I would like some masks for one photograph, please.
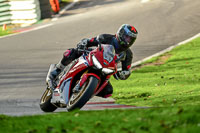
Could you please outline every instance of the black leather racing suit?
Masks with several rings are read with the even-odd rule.
[[[102,44],[109,44],[114,46],[117,54],[122,54],[120,53],[124,52],[124,59],[121,61],[122,65],[122,70],[129,70],[131,66],[133,56],[132,55],[132,50],[131,52],[130,48],[127,48],[120,46],[117,40],[115,35],[107,34],[102,34],[98,36],[90,39],[83,39],[82,41],[87,41],[87,47],[98,46],[98,41]],[[74,60],[78,58],[83,54],[78,52],[77,48],[72,48],[67,50],[64,53],[64,55],[61,61],[62,64],[66,66]],[[112,94],[113,90],[113,88],[109,81],[107,85],[98,95],[98,96],[105,97],[107,97],[107,95]],[[130,76],[128,75],[126,78],[127,78]],[[80,43],[81,46],[81,41]]]

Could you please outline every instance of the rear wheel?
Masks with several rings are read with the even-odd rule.
[[[40,106],[41,110],[43,110],[45,112],[52,112],[56,110],[58,108],[56,106],[51,103],[52,94],[52,90],[50,89],[46,89],[40,100]]]
[[[83,85],[81,89],[78,93],[73,93],[71,96],[69,101],[67,105],[67,110],[70,111],[74,109],[79,108],[79,109],[83,107],[86,103],[92,96],[93,95],[96,88],[98,84],[99,80],[95,77],[92,76],[88,78],[88,79]]]

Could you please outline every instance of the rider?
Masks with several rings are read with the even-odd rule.
[[[83,39],[78,45],[77,43],[77,48],[73,48],[69,49],[64,52],[63,57],[60,62],[56,65],[55,69],[50,73],[50,78],[53,80],[62,72],[64,68],[74,60],[81,56],[83,54],[79,52],[78,49],[84,49],[88,47],[97,46],[98,46],[99,42],[103,44],[109,44],[114,46],[117,55],[118,54],[124,53],[124,59],[121,60],[122,66],[122,71],[118,71],[115,75],[114,77],[117,79],[125,80],[130,76],[131,72],[130,70],[132,61],[132,53],[129,47],[132,46],[135,41],[137,37],[138,32],[137,31],[134,27],[128,24],[123,24],[119,29],[115,35],[107,34],[102,34],[96,37],[88,39]],[[111,96],[112,92],[113,94],[113,88],[109,81],[107,85],[97,96],[103,97],[105,98]]]

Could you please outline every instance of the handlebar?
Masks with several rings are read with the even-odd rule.
[[[88,53],[92,51],[93,50],[95,49],[90,48],[82,49],[78,48],[78,51],[81,52]],[[102,44],[98,41],[99,52],[100,51],[102,50],[101,45]]]
[[[87,54],[94,50],[93,48],[88,48],[82,49],[78,48],[79,53],[80,52],[87,53]],[[124,59],[125,54],[123,53],[122,53],[118,55],[116,60],[114,61],[118,63],[123,57]],[[102,49],[102,47],[100,46],[102,46],[100,42],[98,40],[98,47],[100,52]]]
[[[90,52],[94,49],[90,48],[86,48],[88,49],[78,49],[79,52],[89,53]]]

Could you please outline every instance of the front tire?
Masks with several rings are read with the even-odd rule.
[[[99,81],[96,77],[92,76],[90,77],[89,77],[87,81],[86,81],[82,87],[82,88],[78,94],[72,94],[69,101],[67,105],[67,110],[70,111],[75,109],[78,108],[80,109],[81,108],[87,103],[92,96],[93,95],[95,90],[97,86]]]
[[[58,108],[56,106],[51,103],[52,94],[52,90],[47,88],[43,94],[40,100],[40,107],[42,111],[47,112],[52,112],[56,110]]]

